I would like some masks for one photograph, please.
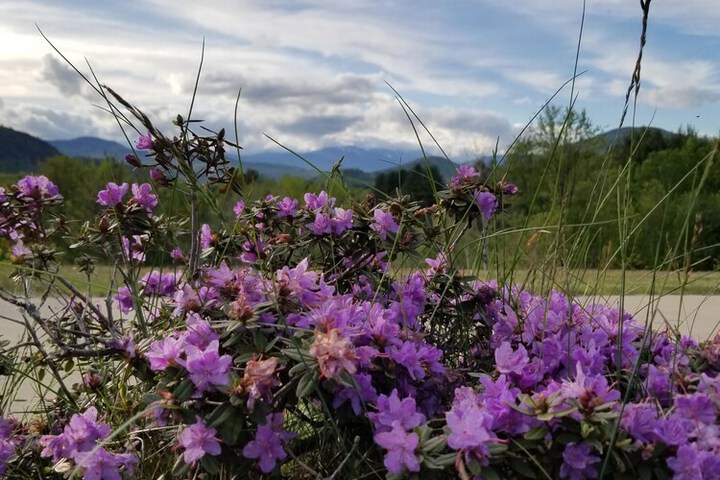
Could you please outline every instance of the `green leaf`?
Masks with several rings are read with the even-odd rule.
[[[428,453],[434,453],[442,451],[446,445],[446,440],[442,435],[437,437],[431,438],[421,444],[421,450]]]
[[[190,399],[195,390],[194,383],[189,379],[184,379],[176,386],[172,393],[174,397],[178,403],[182,403]]]
[[[641,480],[652,480],[653,476],[653,469],[650,464],[645,462],[641,462],[637,467],[638,474]]]
[[[558,434],[554,439],[561,444],[566,445],[573,442],[578,442],[582,438],[574,433],[566,432]]]
[[[209,473],[214,475],[220,473],[221,465],[219,459],[215,456],[208,455],[204,455],[200,461],[202,468]]]
[[[445,454],[435,457],[433,460],[434,463],[442,467],[446,467],[454,464],[457,457],[457,453],[449,453]]]
[[[474,476],[480,476],[480,475],[485,473],[485,471],[480,463],[479,463],[475,461],[472,461],[466,464],[466,465],[468,469]]]
[[[581,430],[581,434],[583,438],[587,438],[595,431],[595,427],[585,422],[580,423]]]
[[[291,377],[302,374],[303,373],[308,369],[308,365],[304,362],[300,362],[295,365],[289,370],[288,375]]]
[[[172,475],[176,477],[181,477],[186,475],[190,469],[190,465],[184,462],[182,454],[177,459],[173,467],[172,471]]]
[[[281,352],[289,358],[297,362],[305,362],[312,358],[307,352],[301,350],[295,349],[285,349]]]
[[[547,427],[542,425],[532,429],[525,433],[524,438],[527,440],[540,440],[544,439],[548,432]]]
[[[505,453],[508,449],[508,448],[507,444],[503,443],[493,443],[489,445],[489,450],[492,456],[501,455],[499,454]]]
[[[299,380],[296,390],[296,395],[298,399],[303,398],[311,394],[315,390],[316,386],[317,376],[317,372],[313,371],[309,371]]]
[[[487,480],[501,480],[499,475],[495,469],[493,468],[483,468],[482,471],[483,478]]]
[[[161,396],[155,393],[144,393],[142,397],[142,402],[145,404],[149,405],[157,401],[163,400]]]
[[[225,422],[233,416],[235,412],[235,408],[231,404],[224,402],[216,407],[210,414],[206,419],[206,423],[208,427],[215,428]]]
[[[264,350],[266,353],[272,350],[280,338],[280,336],[275,336],[271,341],[267,343]]]
[[[533,479],[537,477],[535,473],[525,460],[517,458],[518,459],[513,459],[507,462],[512,469],[517,473],[523,477]]]

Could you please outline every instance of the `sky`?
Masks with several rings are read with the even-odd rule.
[[[267,0],[263,1],[217,0],[202,3],[195,0],[1,0],[0,5],[0,124],[49,140],[93,136],[115,140],[124,138],[116,120],[103,109],[103,99],[75,73],[39,32],[38,27],[68,60],[88,76],[90,64],[96,77],[138,107],[170,135],[172,118],[188,112],[204,42],[204,60],[192,116],[210,128],[234,131],[235,99],[241,88],[237,114],[238,139],[248,153],[276,148],[267,135],[298,152],[343,145],[417,150],[418,140],[432,149],[433,141],[416,120],[419,138],[396,96],[396,90],[451,158],[465,158],[505,149],[548,99],[562,108],[574,101],[602,131],[617,127],[639,49],[641,11],[638,0],[587,0],[584,18],[582,0],[362,0]],[[624,124],[651,125],[672,130],[689,125],[704,135],[717,135],[720,127],[720,11],[715,0],[651,0],[646,49],[643,54],[640,95]],[[561,88],[573,76],[580,39],[576,81]]]

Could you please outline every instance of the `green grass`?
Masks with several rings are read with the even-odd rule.
[[[574,295],[618,295],[622,293],[622,270],[574,270],[558,269],[551,278],[547,272],[540,272],[521,269],[517,269],[510,278],[505,280],[512,283],[519,283],[532,292],[540,293],[552,288]],[[626,270],[625,275],[625,285],[624,294],[629,295],[644,295],[654,291],[655,295],[681,294],[706,295],[720,295],[720,272],[716,271],[691,272],[686,280],[684,273],[646,270]],[[84,274],[80,273],[73,265],[63,265],[58,274],[85,292],[89,285],[92,296],[106,296],[113,268],[108,265],[97,265],[89,283]],[[9,278],[16,266],[8,263],[0,263],[0,287],[16,293],[20,287]],[[483,270],[476,273],[479,279],[493,279],[499,277],[496,270]],[[122,284],[120,276],[116,274],[115,285]]]
[[[88,281],[86,275],[78,271],[74,265],[62,265],[57,275],[66,279],[83,293],[87,292],[88,286],[92,296],[99,297],[107,295],[110,282],[113,272],[113,267],[109,265],[96,265],[94,272]],[[10,278],[11,274],[16,270],[16,266],[7,262],[2,262],[0,265],[0,288],[16,293],[21,293],[21,286]],[[120,274],[115,274],[115,289],[124,283]],[[33,293],[38,294],[42,293],[35,287]]]
[[[642,270],[596,270],[592,269],[580,270],[558,269],[551,278],[548,273],[518,269],[512,274],[511,283],[519,283],[532,292],[541,292],[553,288],[575,295],[644,295],[652,292],[656,295],[681,294],[712,295],[720,294],[720,271],[691,272],[687,277],[681,272]],[[479,278],[495,278],[498,274],[493,271],[480,271]],[[623,272],[625,285],[623,290]]]

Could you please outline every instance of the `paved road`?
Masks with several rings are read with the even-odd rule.
[[[654,329],[661,330],[667,325],[677,329],[684,334],[688,334],[699,340],[706,340],[711,338],[720,331],[720,296],[688,295],[682,297],[675,295],[668,295],[652,300],[646,296],[626,296],[623,303],[624,310],[634,315],[639,322],[643,323],[647,321],[652,323]],[[595,301],[599,302],[605,302],[611,305],[619,305],[620,297],[616,296],[610,296]]]
[[[627,296],[624,300],[624,309],[635,316],[642,324],[650,320],[655,329],[663,329],[666,324],[679,328],[682,333],[686,334],[690,333],[699,340],[705,340],[710,338],[717,332],[720,321],[720,296],[705,296],[696,295],[683,297],[675,296],[666,296],[651,302],[648,297],[638,296]],[[16,307],[0,301],[0,334],[3,339],[14,341],[20,338],[23,331],[22,326],[7,320],[7,318],[21,319]],[[31,382],[24,382],[17,391],[17,398],[26,400],[13,403],[12,410],[21,411],[29,406],[28,400],[38,397],[33,392]],[[618,305],[620,299],[616,296],[603,298],[595,298],[593,304],[602,302],[612,305]],[[45,308],[45,312],[49,309],[57,311],[58,304],[50,302]],[[74,374],[69,383],[78,382],[78,376]],[[587,299],[578,299],[581,303],[592,301]],[[5,381],[0,377],[0,388]]]

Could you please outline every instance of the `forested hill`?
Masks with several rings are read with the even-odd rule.
[[[61,154],[58,150],[48,143],[40,139],[25,133],[16,131],[10,128],[0,126],[0,158],[0,171],[7,172],[17,172],[22,171],[26,172],[35,171],[40,163],[46,159]]]

